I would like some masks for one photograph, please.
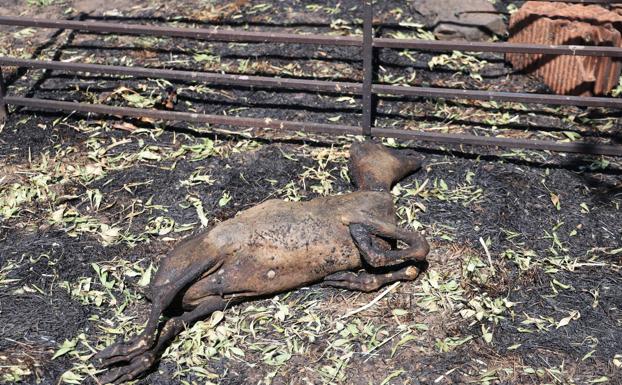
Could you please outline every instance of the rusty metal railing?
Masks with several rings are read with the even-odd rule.
[[[363,83],[224,74],[139,67],[129,67],[0,57],[0,120],[5,119],[8,113],[6,105],[46,109],[135,117],[194,122],[245,127],[268,128],[324,133],[360,135],[429,141],[438,143],[492,146],[622,156],[622,145],[581,142],[562,142],[556,141],[439,133],[378,127],[374,127],[373,97],[379,94],[430,98],[486,100],[491,101],[615,108],[622,109],[622,100],[610,97],[588,97],[525,93],[500,92],[432,87],[409,87],[374,83],[373,52],[375,48],[410,49],[429,51],[455,51],[556,54],[561,55],[604,56],[622,58],[622,49],[617,47],[595,46],[520,44],[503,42],[467,42],[374,38],[372,26],[372,4],[366,0],[364,4],[363,36],[332,36],[311,34],[235,31],[230,30],[127,24],[78,20],[52,20],[18,17],[0,17],[0,25],[62,29],[90,32],[189,38],[203,40],[266,43],[289,43],[362,47]],[[302,90],[316,92],[362,95],[362,117],[361,126],[299,122],[154,110],[59,101],[8,95],[2,77],[2,66],[120,75],[190,81],[219,85]],[[578,0],[575,2],[612,3],[604,0]]]

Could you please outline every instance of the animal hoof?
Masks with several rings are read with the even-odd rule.
[[[128,361],[132,357],[128,357],[122,352],[128,350],[126,345],[123,343],[118,343],[110,346],[96,354],[93,358],[96,363],[96,367],[100,368],[104,368],[119,362]]]
[[[121,342],[114,344],[99,352],[93,357],[97,362],[96,366],[100,368],[108,367],[123,362],[129,362],[135,357],[149,349],[152,345],[145,338],[139,338],[128,342]]]
[[[137,378],[149,370],[156,361],[154,354],[147,352],[133,358],[127,365],[111,369],[104,375],[99,378],[99,382],[102,384],[119,384],[133,380]]]

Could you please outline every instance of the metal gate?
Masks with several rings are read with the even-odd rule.
[[[291,130],[344,135],[360,135],[453,144],[478,145],[622,156],[622,145],[581,142],[566,142],[442,133],[378,127],[373,126],[375,119],[372,104],[374,95],[383,94],[430,98],[487,100],[492,101],[615,108],[622,109],[622,100],[611,97],[590,97],[455,89],[451,88],[400,86],[374,83],[373,55],[376,48],[407,49],[443,52],[460,51],[594,56],[622,58],[622,48],[601,46],[553,45],[522,44],[503,42],[470,42],[377,38],[373,36],[372,18],[373,14],[371,1],[364,0],[363,36],[334,36],[263,32],[253,32],[196,28],[179,28],[159,26],[71,20],[52,20],[18,17],[0,17],[0,24],[5,25],[41,28],[65,29],[89,32],[188,38],[213,41],[306,44],[362,47],[363,83],[223,74],[189,71],[74,63],[5,57],[0,57],[0,121],[6,119],[8,112],[7,105],[132,117],[144,117],[172,121],[182,121],[220,125]],[[8,95],[2,76],[2,66],[120,75],[190,81],[216,85],[228,85],[362,95],[362,120],[360,126],[301,122],[155,110],[60,101]],[[608,0],[564,0],[564,2],[593,3],[616,3]]]

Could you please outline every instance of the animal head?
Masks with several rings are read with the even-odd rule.
[[[350,149],[350,170],[353,181],[357,188],[361,190],[390,191],[393,185],[408,175],[419,169],[423,161],[423,157],[409,150],[397,150],[391,149],[380,144],[369,141],[357,142],[352,145]]]

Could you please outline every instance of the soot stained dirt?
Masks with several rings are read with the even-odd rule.
[[[50,151],[53,146],[65,143],[75,144],[79,134],[75,129],[65,126],[50,128],[48,127],[49,119],[44,116],[39,116],[29,113],[17,114],[10,117],[0,140],[0,157],[4,163],[19,163],[24,161],[25,155],[32,154],[38,155],[46,150]]]
[[[459,382],[469,372],[476,378],[479,369],[472,360],[507,357],[511,345],[522,344],[510,353],[524,365],[544,366],[570,359],[579,361],[594,348],[599,347],[585,364],[592,370],[609,370],[603,363],[621,348],[617,324],[620,314],[620,297],[615,289],[621,284],[619,272],[588,268],[577,272],[562,272],[553,279],[572,287],[552,296],[552,278],[539,266],[523,272],[499,256],[507,249],[535,250],[534,260],[546,260],[554,241],[543,232],[555,232],[568,253],[582,262],[590,262],[592,256],[598,256],[597,263],[604,261],[619,262],[619,257],[603,253],[601,249],[616,247],[621,232],[618,210],[621,198],[614,188],[587,187],[584,180],[591,178],[615,186],[617,169],[589,172],[586,167],[567,167],[554,162],[536,167],[520,160],[472,159],[468,156],[436,154],[427,151],[427,159],[423,170],[400,184],[408,186],[428,180],[429,186],[445,183],[448,190],[437,189],[442,199],[431,196],[423,200],[427,210],[419,213],[418,219],[429,227],[430,237],[436,245],[455,244],[477,249],[480,239],[490,239],[490,249],[497,267],[507,276],[501,288],[490,288],[489,292],[506,292],[510,301],[517,303],[513,309],[516,318],[503,321],[494,329],[496,345],[474,355],[472,348],[462,348],[446,354],[416,354],[416,348],[388,360],[389,346],[378,351],[379,358],[353,360],[348,371],[354,377],[366,365],[383,368],[382,375],[371,376],[381,381],[392,368],[405,370],[412,383],[427,383],[456,368],[461,368],[445,376]],[[133,261],[144,258],[157,263],[157,256],[169,250],[172,244],[159,242],[157,238],[133,248],[118,245],[105,247],[93,236],[69,237],[62,232],[33,227],[10,228],[11,222],[2,228],[5,247],[2,264],[18,259],[35,259],[11,271],[9,278],[20,280],[10,285],[10,290],[20,289],[24,284],[47,291],[46,296],[35,293],[11,294],[2,297],[2,314],[6,319],[4,350],[16,349],[15,342],[25,336],[48,354],[39,364],[45,379],[58,378],[70,362],[65,358],[50,361],[49,355],[59,343],[79,333],[94,330],[88,318],[100,309],[79,303],[53,282],[59,280],[73,281],[92,274],[92,263],[118,258]],[[318,163],[296,145],[275,142],[255,146],[251,149],[225,157],[213,156],[197,162],[186,159],[154,165],[139,162],[128,168],[111,172],[88,186],[102,190],[104,207],[108,200],[122,203],[138,198],[144,201],[153,196],[153,203],[166,206],[166,214],[179,223],[196,222],[196,212],[192,206],[180,206],[189,194],[200,198],[210,218],[222,221],[240,210],[276,196],[276,192],[291,181],[297,181],[306,169],[316,167]],[[558,322],[574,310],[580,311],[580,317],[561,329],[550,324],[546,333],[535,334],[520,332],[520,316],[524,313]],[[73,142],[79,147],[89,136],[75,132],[65,136],[56,129],[43,129],[36,125],[40,118],[34,118],[25,125],[41,130],[41,143]],[[245,378],[254,378],[257,372],[221,358],[210,369],[224,368]],[[213,178],[213,183],[180,187],[180,181],[188,178],[198,167]],[[175,368],[165,361],[158,370],[140,383],[165,383]],[[331,167],[335,180],[335,192],[345,192],[351,187],[338,176],[339,163]],[[173,133],[164,133],[157,141],[144,137],[145,145],[172,143]],[[137,217],[131,229],[141,231],[151,217]],[[146,303],[132,307],[131,313],[144,320]],[[225,191],[232,193],[231,204],[221,208],[219,201]],[[478,328],[461,326],[454,333],[479,334]],[[154,182],[126,191],[123,185],[149,180]],[[8,151],[16,163],[25,159],[24,151]],[[179,136],[177,146],[200,143],[205,139],[187,140]],[[471,197],[462,195],[478,190],[482,191],[470,204],[465,204]],[[560,211],[551,202],[551,193],[559,197]],[[134,141],[124,151],[140,151]],[[325,289],[321,299],[335,294],[335,290]],[[244,383],[227,376],[223,383]],[[599,290],[599,302],[594,305],[594,288]],[[587,204],[589,212],[581,212],[581,203]],[[520,234],[513,238],[501,229]],[[605,371],[612,380],[617,373]],[[608,199],[603,199],[602,191],[609,192]],[[534,348],[540,352],[535,356],[530,353]],[[108,131],[116,139],[118,131]],[[313,192],[307,191],[307,198],[315,196]],[[5,309],[20,309],[11,314]],[[597,345],[584,342],[599,341]]]
[[[275,302],[269,299],[228,309],[225,324],[208,330],[234,329],[238,333],[219,341],[219,348],[233,340],[246,350],[243,359],[233,357],[224,349],[197,366],[216,375],[219,384],[273,383],[278,384],[332,383],[366,385],[371,383],[413,384],[478,382],[500,384],[531,383],[585,383],[603,380],[622,384],[616,356],[622,354],[620,248],[622,237],[620,163],[613,159],[480,149],[477,154],[420,148],[428,156],[424,170],[400,183],[407,189],[429,182],[415,197],[396,197],[402,220],[411,209],[433,245],[428,274],[413,284],[404,284],[358,318],[359,324],[334,319],[336,315],[371,302],[376,294],[360,295],[327,288],[305,288]],[[88,181],[73,176],[58,185],[58,194],[79,196],[62,203],[93,217],[95,229],[72,237],[49,219],[60,203],[44,201],[24,203],[17,216],[0,220],[0,377],[18,366],[34,373],[12,382],[54,384],[80,360],[70,354],[51,359],[62,343],[84,333],[92,346],[102,347],[102,318],[106,327],[124,323],[122,315],[138,325],[145,320],[148,302],[139,295],[120,310],[108,303],[97,306],[66,290],[84,278],[93,280],[93,289],[102,290],[92,264],[140,267],[154,264],[182,237],[202,231],[192,199],[197,198],[211,225],[267,199],[298,193],[306,200],[321,194],[311,187],[330,181],[331,195],[352,189],[340,173],[343,161],[331,159],[323,169],[317,151],[345,153],[334,138],[247,141],[241,137],[212,135],[188,136],[194,127],[126,120],[120,129],[110,129],[121,120],[17,110],[0,133],[0,159],[7,170],[20,170],[0,176],[0,192],[38,173],[43,153],[64,158],[63,151],[72,146],[74,154],[64,162],[85,165],[94,140],[105,146],[130,138],[130,142],[110,149],[110,156],[131,157],[152,145],[163,156],[184,146],[209,146],[209,140],[226,149],[194,161],[189,153],[172,160],[141,159]],[[48,57],[184,69],[359,81],[361,67],[356,49],[210,43],[172,39],[145,40],[107,35],[62,35],[43,52]],[[594,137],[615,135],[601,128],[618,116],[617,112],[572,108],[550,109],[451,102],[439,103],[381,97],[378,116],[380,125],[446,125],[472,131],[505,129],[524,132],[537,127],[547,135],[571,133]],[[197,84],[174,82],[180,93],[177,110],[308,121],[334,121],[347,124],[359,124],[359,97],[339,99],[322,94],[219,87],[189,88]],[[414,61],[396,51],[382,49],[377,55],[384,81],[415,75],[411,85],[540,92],[548,91],[537,79],[513,72],[496,55],[477,55],[488,62],[476,77],[466,67],[456,70],[439,67],[429,72],[430,53],[417,53]],[[351,19],[359,2],[348,0],[320,15],[297,1],[276,3],[268,14],[243,14],[235,20],[207,20],[210,13],[192,15],[197,5],[185,2],[130,10],[127,15],[103,17],[109,21],[162,22],[205,17],[203,24],[280,30],[293,26],[299,32],[326,32],[334,18]],[[31,72],[12,83],[11,92],[61,100],[102,101],[126,105],[124,98],[109,94],[123,86],[146,97],[156,96],[162,85],[147,79],[130,80],[98,75],[79,76],[56,72]],[[170,217],[176,225],[194,224],[181,233],[149,234],[139,241],[103,246],[101,224],[121,226],[125,237],[140,234],[158,217]],[[203,348],[195,345],[190,350],[178,345],[141,384],[168,384],[181,368],[194,367],[186,359]],[[396,25],[393,10],[402,7],[414,23],[422,20],[401,2],[389,1],[377,6],[382,37],[405,29]],[[482,297],[511,301],[493,323],[485,313],[483,320],[462,317]],[[484,283],[465,275],[471,256],[481,259],[476,271],[496,270]],[[111,291],[117,303],[144,290],[134,275],[125,279],[130,292]],[[88,211],[87,193],[96,190],[102,193],[101,212]],[[181,379],[205,384],[204,372],[183,373]],[[211,181],[182,185],[197,171],[210,177]],[[133,131],[155,126],[167,129],[157,137]],[[140,215],[127,217],[134,205],[143,207],[153,205]],[[439,309],[422,311],[430,297]],[[492,343],[485,342],[484,330],[492,331]],[[269,20],[275,14],[289,15],[286,20]],[[293,341],[301,341],[303,351],[290,347]],[[275,366],[274,356],[291,358]],[[320,326],[313,338],[300,338]],[[510,2],[496,2],[502,12]],[[195,339],[212,343],[213,335]],[[25,362],[19,352],[27,351],[30,357]],[[294,315],[288,320],[283,304]],[[283,325],[275,313],[290,322]],[[84,383],[96,383],[86,374]],[[245,73],[244,65],[257,65]]]
[[[154,167],[137,164],[129,168],[110,173],[107,177],[95,182],[92,186],[101,190],[105,197],[104,204],[113,199],[117,202],[126,202],[137,198],[151,197],[151,204],[165,206],[160,212],[180,223],[196,222],[197,218],[195,209],[190,202],[194,199],[199,199],[205,212],[219,220],[224,220],[233,216],[237,212],[255,205],[269,199],[281,198],[278,193],[290,182],[299,180],[299,176],[308,168],[315,164],[312,159],[301,157],[297,158],[295,145],[259,145],[258,150],[234,154],[226,158],[212,157],[199,161],[184,159]],[[183,185],[190,175],[197,172],[210,177],[213,181],[194,185]],[[338,179],[335,190],[340,193],[348,188],[347,184]],[[133,224],[137,229],[145,226],[145,218],[138,218]],[[225,205],[220,202],[225,194],[229,196],[229,200]],[[141,184],[129,190],[123,188],[133,183]],[[318,194],[311,193],[310,198]]]
[[[581,255],[604,244],[613,244],[619,239],[620,231],[616,224],[620,199],[618,176],[619,170],[610,170],[606,174],[583,172],[573,167],[568,171],[563,163],[545,165],[535,168],[501,161],[486,162],[463,159],[452,161],[432,157],[428,159],[428,167],[424,167],[424,173],[416,175],[416,179],[443,180],[452,188],[467,186],[471,192],[481,190],[481,197],[476,198],[473,205],[465,205],[462,199],[452,201],[451,196],[437,203],[433,210],[427,210],[421,217],[429,223],[452,223],[453,233],[458,239],[476,244],[480,237],[492,239],[491,249],[499,253],[516,241],[527,242],[535,249],[547,249],[553,242],[543,233],[561,224],[558,236],[562,242],[570,244],[574,255]],[[507,231],[517,233],[510,243],[506,241]],[[592,187],[586,186],[586,180],[600,181]],[[559,209],[552,203],[551,199],[559,199]],[[601,226],[611,226],[609,231],[601,232]],[[583,203],[589,210],[582,208]]]
[[[561,328],[549,331],[544,338],[535,338],[527,332],[520,332],[516,326],[509,323],[502,324],[499,331],[503,337],[500,341],[502,349],[518,343],[522,344],[517,352],[544,348],[551,349],[564,356],[568,356],[578,360],[598,346],[591,356],[598,361],[604,359],[620,349],[621,331],[617,324],[622,312],[621,296],[616,291],[622,282],[621,274],[600,274],[597,269],[588,267],[579,272],[559,274],[556,280],[570,287],[555,295],[552,289],[556,285],[539,271],[540,277],[526,282],[519,277],[518,281],[524,283],[516,285],[510,298],[520,304],[515,308],[516,313],[525,312],[535,317],[551,317],[558,321],[566,317],[574,311],[578,311],[581,315],[567,328]],[[535,364],[544,357],[533,356],[531,364]],[[537,295],[548,292],[548,296]]]
[[[96,240],[89,237],[72,238],[60,231],[26,232],[2,226],[3,247],[0,261],[4,267],[13,263],[17,266],[10,270],[10,279],[14,281],[8,287],[4,287],[0,296],[0,317],[2,324],[2,334],[4,338],[0,339],[0,351],[19,350],[28,353],[29,349],[45,353],[36,364],[46,382],[58,378],[65,371],[68,364],[67,360],[50,360],[51,355],[63,341],[73,339],[77,334],[91,331],[88,319],[96,309],[92,306],[82,304],[71,297],[66,289],[58,286],[61,281],[73,282],[80,277],[90,276],[92,272],[92,263],[118,258],[135,259],[137,254],[144,252],[139,249],[130,250],[124,247],[102,247]]]

